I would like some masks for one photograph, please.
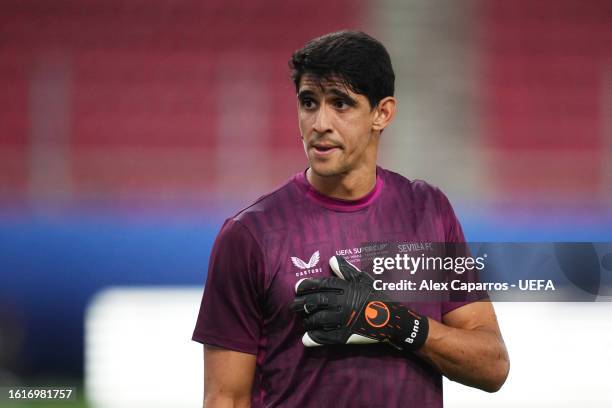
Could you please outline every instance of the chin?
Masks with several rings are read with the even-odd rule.
[[[346,170],[341,166],[336,164],[330,163],[316,163],[310,162],[310,167],[313,173],[320,177],[334,177],[343,174]]]

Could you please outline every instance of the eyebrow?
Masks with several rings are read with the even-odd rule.
[[[297,94],[298,98],[299,99],[301,100],[306,97],[311,97],[315,96],[314,92],[308,89],[300,91],[299,90],[298,96]]]
[[[353,106],[357,104],[356,100],[351,97],[346,93],[340,90],[335,88],[330,88],[329,93],[333,94],[345,100],[348,105]]]

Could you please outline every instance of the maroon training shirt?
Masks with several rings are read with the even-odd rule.
[[[300,321],[288,307],[294,297],[294,285],[300,278],[333,276],[327,262],[332,255],[344,255],[359,268],[359,256],[354,249],[372,241],[431,242],[460,242],[464,240],[462,230],[447,199],[441,191],[421,181],[411,181],[393,172],[377,167],[377,184],[368,195],[357,201],[343,201],[320,195],[306,180],[304,173],[299,173],[277,190],[263,197],[225,222],[217,238],[211,255],[207,281],[193,340],[219,347],[257,355],[257,365],[252,396],[252,407],[408,407],[435,408],[442,407],[442,375],[415,356],[407,356],[384,344],[324,346],[306,349],[300,340],[304,332]],[[420,313],[439,321],[444,314],[466,303],[466,301],[417,304],[409,306]]]

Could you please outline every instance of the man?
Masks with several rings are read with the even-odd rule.
[[[401,305],[389,303],[385,295],[372,289],[368,276],[358,271],[360,256],[353,256],[364,243],[388,241],[423,242],[463,242],[463,232],[446,197],[437,189],[425,183],[412,181],[376,166],[379,137],[395,116],[394,76],[389,55],[380,42],[361,32],[342,31],[314,39],[294,53],[290,63],[297,92],[299,128],[310,167],[277,190],[264,196],[226,221],[216,240],[211,257],[205,291],[193,339],[204,344],[206,407],[323,407],[442,407],[442,374],[461,383],[491,392],[498,390],[507,378],[509,361],[491,303],[470,298],[459,301]],[[358,336],[356,322],[363,322],[374,305],[390,312],[399,322],[391,332],[386,321],[371,326],[375,328]],[[332,304],[334,310],[354,311],[349,318],[341,311],[329,318]],[[350,260],[333,255],[351,255]]]

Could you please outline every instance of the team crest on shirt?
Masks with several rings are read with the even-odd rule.
[[[322,271],[321,267],[317,268],[316,267],[320,260],[320,253],[317,249],[311,256],[308,262],[303,261],[303,260],[297,257],[291,257],[291,261],[295,267],[301,270],[296,272],[296,276],[302,276],[321,272]]]

